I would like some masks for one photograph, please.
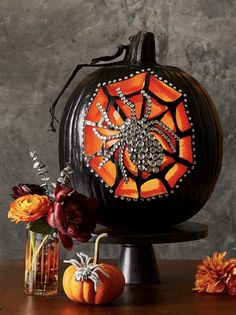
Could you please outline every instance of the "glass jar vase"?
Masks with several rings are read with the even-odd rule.
[[[33,232],[28,229],[26,231],[26,241],[25,264],[25,293],[29,295],[34,295],[47,296],[56,295],[58,287],[58,275],[59,253],[59,242],[58,237],[56,231],[52,234],[44,234]]]

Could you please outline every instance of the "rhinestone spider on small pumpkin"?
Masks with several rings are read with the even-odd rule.
[[[76,254],[79,259],[79,261],[75,259],[65,260],[63,261],[66,263],[71,263],[76,269],[76,271],[74,275],[75,279],[77,282],[89,280],[89,279],[93,282],[94,286],[94,291],[96,292],[98,287],[101,283],[100,277],[96,271],[100,272],[104,275],[109,278],[109,275],[97,264],[91,263],[89,262],[93,259],[92,258],[85,254],[81,252],[82,253],[76,253]]]
[[[119,140],[108,149],[105,148],[104,157],[97,168],[100,168],[111,159],[117,149],[118,149],[118,160],[120,169],[125,182],[127,182],[128,178],[124,162],[124,155],[126,148],[133,164],[137,167],[139,171],[145,171],[151,173],[158,173],[160,169],[159,168],[162,164],[164,157],[163,148],[161,144],[155,136],[155,134],[161,135],[167,142],[172,152],[175,153],[176,151],[172,138],[179,140],[179,137],[168,127],[158,119],[148,120],[152,107],[151,97],[143,90],[140,92],[147,101],[147,105],[145,109],[143,117],[141,119],[137,119],[135,104],[126,98],[119,87],[116,90],[119,98],[131,109],[131,118],[127,118],[121,126],[117,126],[110,121],[107,111],[102,107],[100,103],[97,103],[97,107],[101,113],[103,118],[97,126],[104,128],[102,124],[104,120],[110,130],[118,132],[114,134],[106,136],[102,134],[94,126],[93,131],[97,137],[105,143],[106,141],[113,140]]]

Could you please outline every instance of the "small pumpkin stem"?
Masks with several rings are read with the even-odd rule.
[[[107,233],[103,233],[101,234],[96,238],[95,245],[94,257],[93,264],[97,264],[99,256],[99,243],[102,238],[107,237],[108,237],[108,234]]]

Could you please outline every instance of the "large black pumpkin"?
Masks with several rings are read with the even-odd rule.
[[[151,231],[155,232],[161,227],[173,225],[187,220],[199,211],[210,197],[220,172],[222,159],[222,132],[218,116],[213,103],[206,91],[195,79],[177,67],[158,65],[155,60],[155,47],[153,33],[140,32],[130,38],[130,45],[118,47],[126,50],[124,60],[104,66],[91,74],[80,82],[70,97],[65,107],[60,125],[59,146],[60,167],[63,168],[68,161],[74,170],[73,185],[86,195],[95,196],[100,202],[100,208],[98,212],[98,222],[106,226],[121,229],[134,229],[140,232]],[[109,60],[108,56],[99,60]]]

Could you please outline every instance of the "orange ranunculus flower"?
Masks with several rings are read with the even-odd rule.
[[[18,223],[21,221],[27,222],[31,222],[36,220],[44,216],[48,213],[51,203],[48,197],[44,195],[36,195],[38,194],[30,195],[30,194],[18,198],[11,203],[10,205],[10,209],[8,213],[8,218],[12,221],[16,223]]]
[[[195,288],[193,289],[199,292],[216,293],[229,293],[229,289],[228,285],[231,284],[230,292],[233,292],[233,283],[231,280],[234,271],[236,267],[236,259],[225,260],[226,252],[214,252],[212,259],[208,256],[204,258],[203,262],[197,266],[198,270],[196,274]],[[234,285],[236,282],[234,279]]]

